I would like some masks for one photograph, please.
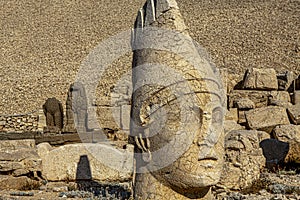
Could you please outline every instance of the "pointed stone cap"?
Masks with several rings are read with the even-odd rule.
[[[151,24],[157,20],[162,14],[168,11],[173,8],[178,10],[177,2],[174,0],[147,0],[147,1],[141,9],[139,10],[135,25],[135,28],[142,28]]]

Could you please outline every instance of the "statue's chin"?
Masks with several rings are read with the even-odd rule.
[[[202,170],[199,166],[199,170],[195,172],[189,172],[182,170],[179,168],[173,169],[173,170],[169,172],[167,168],[163,170],[159,173],[167,183],[175,187],[185,189],[194,188],[192,189],[199,188],[203,188],[212,186],[217,184],[219,181],[221,174],[222,169],[219,165],[215,163],[215,166],[212,168],[205,168],[204,166]]]

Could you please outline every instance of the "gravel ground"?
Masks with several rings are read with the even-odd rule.
[[[0,104],[0,114],[24,113],[41,108],[45,100],[50,97],[56,97],[65,103],[68,87],[74,80],[81,63],[93,48],[102,41],[124,30],[129,30],[132,26],[137,12],[145,0],[124,1],[116,0],[56,1],[14,0],[10,1],[0,0],[0,41],[1,45],[0,52],[0,91],[1,95]],[[254,0],[178,0],[179,6],[191,33],[192,37],[208,50],[217,66],[227,68],[230,73],[241,74],[248,67],[274,67],[277,71],[290,70],[300,73],[299,60],[300,0],[270,0],[266,1]],[[117,77],[131,66],[131,53],[114,64],[110,72],[105,75],[103,81],[99,85],[99,95],[107,95],[114,80],[113,76]]]
[[[273,173],[263,172],[260,178],[252,187],[242,191],[229,191],[225,189],[214,187],[213,192],[216,200],[289,200],[300,200],[300,174],[297,174],[293,171],[279,171],[281,172]],[[94,189],[75,190],[71,188],[72,183],[50,183],[41,187],[40,190],[22,191],[4,190],[0,191],[0,200],[49,200],[64,199],[69,200],[73,199],[92,200],[109,200],[127,199],[131,200],[133,199],[130,193],[130,187],[129,190],[120,185],[116,185],[99,187],[91,187]]]

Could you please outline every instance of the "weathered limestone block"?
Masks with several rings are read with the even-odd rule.
[[[45,154],[48,154],[48,152],[54,149],[48,142],[44,142],[46,143],[41,143],[37,145],[37,152],[40,157],[43,158],[47,155]]]
[[[255,107],[255,103],[248,98],[244,98],[237,100],[235,103],[235,107],[239,109],[240,110],[247,110],[254,109]]]
[[[254,109],[246,112],[246,114],[247,126],[251,129],[253,129],[265,131],[269,133],[278,125],[285,125],[290,124],[288,116],[285,108],[273,106],[267,106],[269,107]]]
[[[65,181],[88,180],[94,180],[110,182],[123,182],[132,178],[133,168],[133,154],[132,149],[116,149],[109,145],[96,143],[83,143],[79,144],[75,144],[65,145],[51,150],[47,153],[44,152],[48,147],[42,147],[43,151],[39,151],[43,163],[42,170],[42,174],[48,181]]]
[[[290,106],[287,110],[287,112],[289,116],[293,123],[293,124],[300,125],[300,104],[298,104],[296,105]]]
[[[37,153],[35,146],[35,141],[33,140],[2,140],[4,141],[0,141],[0,172],[10,173],[14,176],[18,176],[25,175],[31,172],[36,172],[41,170],[41,161],[39,156]]]
[[[288,163],[290,162],[300,164],[300,143],[298,142],[290,142],[289,145],[289,150],[286,156],[284,161],[286,162],[284,163]]]
[[[225,120],[224,123],[224,129],[225,135],[231,131],[236,130],[242,130],[246,128],[242,126],[237,123],[236,121],[232,120]]]
[[[238,112],[238,122],[239,124],[243,124],[247,122],[246,117],[246,111],[240,110]]]
[[[245,76],[243,84],[243,88],[247,89],[262,90],[277,90],[278,88],[278,84],[276,72],[273,68],[266,68],[260,69],[256,68],[252,68],[247,70]]]
[[[300,126],[294,125],[278,125],[280,126],[276,126],[273,131],[273,137],[278,140],[289,143],[296,142],[296,143],[300,143]]]
[[[256,108],[264,107],[268,105],[268,99],[270,95],[270,91],[263,91],[245,90],[233,90],[228,96],[228,103],[229,108],[233,108],[235,106],[234,102],[236,102],[240,99],[247,98],[254,102]]]
[[[34,180],[31,179],[25,176],[17,177],[15,177],[7,175],[0,175],[0,189],[3,190],[24,190],[24,188],[32,187],[34,188],[38,188],[40,184],[38,181]]]
[[[288,90],[291,85],[295,79],[296,77],[296,76],[293,72],[289,71],[285,71],[285,72],[277,74],[278,84],[278,89],[281,90]]]
[[[46,117],[46,121],[47,127],[46,132],[50,131],[51,132],[57,132],[62,130],[63,126],[63,109],[62,105],[60,101],[53,97],[54,98],[48,98],[43,106],[43,110]]]
[[[134,50],[132,80],[133,84],[131,134],[130,142],[135,144],[136,173],[135,177],[135,199],[211,199],[210,186],[217,184],[220,177],[223,164],[224,143],[223,123],[225,111],[224,106],[225,94],[219,77],[214,73],[215,71],[192,40],[189,35],[175,0],[148,0],[139,12],[135,24],[135,29],[132,36],[133,40],[132,45]],[[146,47],[142,45],[150,45],[155,48]]]
[[[262,150],[259,146],[259,139],[256,131],[239,130],[237,131],[232,131],[226,135],[225,140],[225,163],[223,172],[219,184],[229,189],[239,190],[249,187],[259,178],[260,174],[260,170],[264,167],[265,163],[265,159],[263,155]]]
[[[270,93],[269,100],[269,104],[272,104],[272,102],[276,102],[289,103],[291,102],[291,98],[289,92],[285,91],[271,91]]]
[[[35,142],[35,140],[29,139],[25,139],[23,140],[0,140],[0,149],[7,150],[14,150],[22,148],[34,148],[36,147]]]
[[[225,121],[226,120],[232,120],[238,122],[238,109],[236,108],[230,108],[230,109],[226,111]]]
[[[296,105],[300,104],[300,90],[295,90],[293,93],[293,104]]]

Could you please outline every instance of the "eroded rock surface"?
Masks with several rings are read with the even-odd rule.
[[[220,181],[219,185],[221,185],[225,188],[235,190],[239,190],[251,187],[253,183],[259,179],[261,169],[265,166],[265,159],[263,155],[262,150],[259,146],[260,138],[259,132],[255,131],[241,130],[236,131],[232,131],[226,135],[225,140],[225,163],[223,172]]]

